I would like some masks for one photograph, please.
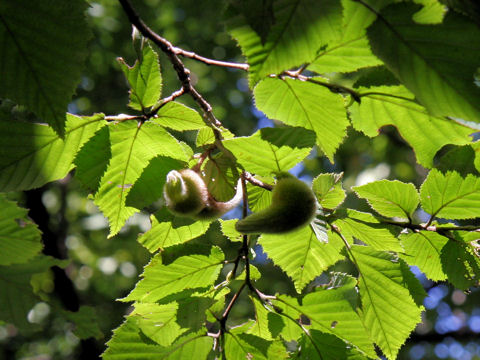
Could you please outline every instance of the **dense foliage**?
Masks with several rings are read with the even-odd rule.
[[[51,2],[10,0],[0,3],[1,80],[0,98],[0,338],[34,337],[52,308],[51,330],[71,323],[70,342],[82,340],[80,357],[94,358],[93,337],[106,344],[103,359],[291,359],[397,358],[402,346],[422,321],[427,287],[445,283],[458,291],[473,292],[480,286],[480,141],[476,140],[480,126],[480,8],[474,1],[314,0],[231,0],[222,7],[209,4],[182,30],[138,3],[139,16],[128,0],[103,4],[58,0]],[[165,206],[163,190],[168,173],[189,167],[201,174],[212,197],[221,203],[230,200],[241,186],[244,205],[219,219],[193,219],[173,214]],[[271,201],[281,174],[288,171],[308,182],[319,208],[309,225],[277,235],[278,221],[288,222],[307,205],[297,196]],[[259,235],[241,235],[234,225],[250,211],[270,218],[274,212],[261,210],[281,204],[288,207],[289,216],[277,216]],[[203,34],[215,38],[211,58],[177,45]],[[120,261],[122,275],[114,279],[95,274],[95,301],[77,291],[87,289],[95,265],[106,275],[114,274]],[[108,234],[88,222],[98,209],[108,221]],[[12,340],[4,357],[26,356],[40,348],[16,350]],[[108,33],[118,23],[105,10],[123,19],[122,41]],[[202,17],[214,11],[217,27],[202,29]],[[105,44],[117,63],[114,78],[105,59]],[[118,299],[120,308],[105,310],[102,304]],[[175,14],[174,2],[154,5]],[[137,264],[146,264],[138,281],[133,284]],[[149,226],[139,228],[143,213],[149,215]],[[365,172],[365,157],[370,157],[370,172]],[[252,110],[243,103],[252,100],[256,108]],[[117,44],[132,41],[128,50]]]

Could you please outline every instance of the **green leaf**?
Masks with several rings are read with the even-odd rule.
[[[212,128],[206,126],[204,127],[199,129],[196,140],[196,146],[200,147],[203,146],[210,144],[214,144],[216,140],[215,135],[212,129]],[[222,127],[220,127],[216,130],[219,130],[221,135],[223,139],[231,139],[235,137],[235,135],[229,131],[229,130]]]
[[[334,0],[319,1],[311,0],[294,1],[290,0],[275,1],[273,10],[275,21],[270,28],[265,41],[248,25],[241,19],[237,18],[231,21],[229,28],[230,33],[238,42],[249,63],[249,81],[252,86],[264,77],[270,74],[275,74],[312,61],[318,49],[332,40],[338,37],[341,24],[341,3]]]
[[[418,193],[414,185],[410,183],[406,184],[399,181],[380,180],[360,186],[352,187],[358,196],[367,200],[371,207],[381,215],[388,217],[397,217],[401,218],[412,219],[414,213],[417,208],[420,201]]]
[[[102,177],[106,170],[111,157],[111,149],[109,129],[108,127],[104,126],[97,131],[83,146],[78,153],[73,163],[76,165],[75,176],[87,189],[94,193],[97,191]]]
[[[330,209],[334,209],[338,207],[345,199],[346,195],[345,190],[343,190],[341,180],[343,176],[343,172],[339,174],[329,173],[318,175],[313,181],[312,188],[322,208]]]
[[[146,267],[143,274],[143,278],[126,298],[121,300],[124,301],[155,302],[167,296],[181,291],[187,289],[201,288],[213,284],[218,276],[223,264],[223,253],[218,247],[213,247],[210,256],[196,255],[184,256],[167,265],[162,264],[161,254],[156,255]]]
[[[269,329],[269,315],[271,312],[264,307],[263,303],[256,298],[249,297],[252,300],[255,314],[255,322],[253,326],[249,328],[246,333],[255,335],[261,338],[268,340],[273,340],[272,334]]]
[[[256,344],[248,342],[249,338],[244,335],[237,333],[227,332],[225,335],[225,353],[226,359],[231,360],[244,360],[250,358],[262,360],[267,360],[266,353],[266,349],[262,349],[255,346]],[[254,336],[250,335],[252,337]]]
[[[176,322],[178,305],[176,302],[162,305],[152,303],[135,303],[135,309],[131,315],[136,317],[138,326],[141,332],[157,343],[165,347],[171,345],[178,337],[184,333],[188,329],[181,329],[180,325]]]
[[[35,224],[27,217],[28,210],[21,208],[14,202],[8,200],[4,194],[0,194],[0,265],[7,265],[19,263],[25,263],[36,255],[42,250],[41,233]]]
[[[479,286],[480,270],[480,257],[471,249],[469,245],[456,241],[450,240],[442,249],[441,257],[443,270],[446,274],[449,282],[459,289],[466,290],[473,286]]]
[[[0,120],[0,191],[26,190],[39,187],[49,182],[63,178],[73,167],[73,161],[76,154],[80,149],[95,133],[100,127],[106,124],[103,114],[96,115],[89,117],[78,117],[67,113],[67,120],[63,140],[49,127],[41,124],[16,122]],[[18,139],[23,139],[20,143]]]
[[[235,225],[238,219],[226,220],[219,219],[220,224],[222,233],[231,241],[234,242],[238,242],[242,241],[242,239],[243,235],[237,231],[236,232]]]
[[[102,354],[102,358],[106,360],[122,360],[126,359],[137,360],[178,360],[198,358],[199,359],[205,359],[212,348],[214,339],[201,333],[197,334],[193,333],[177,339],[174,343],[167,347],[160,346],[152,341],[147,337],[143,335],[138,325],[135,317],[130,316],[121,326],[114,330],[114,334],[111,340],[107,344],[107,350]]]
[[[207,180],[206,183],[209,191],[217,201],[228,201],[235,195],[237,190],[234,186],[241,186],[238,180],[239,176],[235,161],[231,158],[220,152],[220,156],[210,157],[202,168],[203,178]]]
[[[261,129],[249,137],[240,137],[230,140],[223,141],[223,145],[234,154],[238,161],[246,170],[256,174],[268,176],[275,172],[288,170],[300,162],[309,154],[314,143],[313,135],[304,129],[287,127],[288,128],[267,128]],[[278,136],[274,143],[270,142]],[[293,145],[298,141],[298,145]],[[255,148],[255,152],[250,150]]]
[[[413,233],[405,234],[400,237],[402,244],[405,250],[405,254],[400,257],[410,265],[417,266],[428,278],[434,281],[439,281],[446,280],[447,276],[443,270],[441,258],[442,250],[449,239],[435,232],[427,231],[422,231]]]
[[[270,118],[278,120],[292,126],[300,126],[315,132],[317,144],[330,160],[333,161],[333,156],[346,134],[346,129],[349,124],[346,114],[342,97],[317,84],[291,79],[278,79],[270,78],[262,81],[255,87],[254,92],[256,106]]]
[[[300,355],[297,359],[313,359],[320,358],[324,360],[353,359],[358,360],[367,358],[362,356],[347,346],[347,344],[337,337],[331,334],[326,333],[313,329],[309,333],[310,336],[303,336],[300,342]]]
[[[182,328],[189,329],[189,331],[198,331],[205,328],[206,324],[206,313],[208,309],[212,306],[215,300],[209,297],[194,296],[190,296],[179,301],[179,306],[177,314],[177,322]]]
[[[139,237],[138,241],[152,253],[167,247],[183,243],[205,234],[210,226],[212,221],[208,220],[202,221],[197,221],[184,217],[179,217],[172,214],[164,207],[152,216],[151,217],[152,228]]]
[[[448,12],[442,24],[438,25],[424,25],[415,23],[412,19],[412,15],[419,7],[415,5],[402,3],[389,6],[381,12],[382,18],[376,20],[368,30],[368,35],[373,51],[387,66],[415,95],[419,102],[423,104],[432,115],[457,117],[469,121],[480,122],[480,89],[473,83],[474,75],[480,63],[480,29],[467,18],[453,12]]]
[[[403,249],[400,244],[393,227],[383,224],[372,215],[368,213],[359,212],[348,208],[346,211],[338,211],[336,214],[340,217],[333,222],[344,236],[351,239],[352,244],[354,239],[357,239],[371,246],[377,250],[403,252]]]
[[[136,122],[127,121],[116,124],[109,124],[112,157],[107,169],[101,180],[99,189],[95,196],[95,202],[102,212],[108,218],[110,225],[110,237],[118,233],[128,218],[135,213],[136,209],[125,205],[126,198],[131,188],[148,164],[150,160],[159,155],[175,158],[184,161],[188,160],[182,146],[166,130],[154,123],[146,122],[138,127]]]
[[[133,67],[127,65],[122,58],[117,59],[120,63],[121,67],[130,86],[130,101],[128,106],[135,110],[142,111],[147,108],[151,107],[157,103],[161,96],[162,84],[162,80],[158,56],[149,44],[148,45],[143,48],[142,58],[140,61],[136,61]]]
[[[33,325],[27,319],[27,314],[40,299],[34,294],[31,283],[31,279],[34,274],[43,273],[53,266],[62,266],[66,262],[42,255],[32,259],[24,264],[14,264],[7,266],[0,266],[0,287],[2,290],[0,293],[0,320],[14,324],[22,330],[27,330]]]
[[[361,351],[370,356],[374,353],[372,340],[368,336],[360,318],[356,311],[358,295],[355,289],[355,281],[351,278],[342,286],[337,288],[326,290],[318,290],[313,293],[306,295],[303,299],[301,309],[304,314],[310,319],[312,328],[324,332],[333,334],[347,342],[353,345]]]
[[[203,129],[206,125],[202,118],[198,113],[198,112],[182,104],[171,101],[161,107],[153,121],[165,127],[179,131]]]
[[[428,175],[420,190],[421,203],[423,209],[434,217],[439,217],[451,219],[466,219],[480,217],[480,178],[470,175],[463,178],[456,172],[448,172],[444,174],[433,168]]]
[[[74,334],[81,339],[87,339],[92,337],[98,339],[102,338],[103,334],[99,327],[98,320],[98,315],[93,307],[87,306],[81,306],[77,312],[62,311],[62,313],[67,319],[75,324]]]
[[[477,171],[480,172],[480,141],[477,141],[471,144],[472,147],[475,152],[475,157],[474,164]]]
[[[187,167],[186,162],[163,156],[158,156],[150,160],[149,164],[143,170],[140,176],[131,189],[126,198],[126,205],[141,209],[150,205],[157,200],[161,198],[163,199],[163,188],[166,181],[167,174],[172,170],[179,170]]]
[[[343,12],[343,17],[342,36],[336,41],[330,42],[326,48],[320,51],[313,62],[307,68],[320,74],[332,72],[349,72],[354,71],[360,68],[380,65],[382,63],[372,52],[366,34],[366,29],[375,19],[375,14],[366,7],[358,2],[347,0],[342,0]],[[368,0],[367,4],[378,11],[382,7],[393,1],[391,0]]]
[[[362,309],[361,317],[366,330],[388,359],[394,359],[402,345],[421,319],[420,315],[423,307],[416,304],[409,291],[405,286],[407,281],[403,275],[401,264],[390,254],[374,250],[369,247],[353,245],[350,250],[354,261],[360,273],[359,286]]]
[[[319,241],[312,230],[309,226],[284,235],[272,235],[262,234],[258,241],[270,259],[285,272],[293,281],[298,293],[311,281],[332,265],[342,258],[339,252],[343,247],[343,243],[335,238],[329,236],[329,243],[324,243]]]
[[[429,115],[424,108],[415,103],[413,95],[407,90],[399,85],[390,87],[374,87],[367,89],[359,89],[362,94],[361,104],[355,103],[349,108],[354,128],[371,137],[377,136],[380,128],[386,125],[392,125],[396,127],[399,133],[414,150],[418,163],[428,168],[432,167],[434,157],[437,151],[448,144],[464,145],[470,143],[469,136],[474,130],[455,122],[441,117]]]
[[[4,1],[0,6],[0,46],[2,50],[2,55],[0,61],[0,76],[2,83],[0,90],[0,97],[7,98],[26,106],[44,121],[49,123],[62,138],[65,134],[65,112],[80,79],[87,53],[87,45],[91,35],[84,14],[88,4],[81,0],[69,1],[33,2],[26,0]]]

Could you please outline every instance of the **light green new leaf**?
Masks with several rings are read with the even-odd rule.
[[[129,316],[121,326],[114,330],[113,336],[107,344],[107,349],[102,355],[102,359],[109,360],[122,360],[126,359],[133,360],[172,360],[197,359],[205,359],[212,348],[214,339],[201,333],[197,334],[193,333],[179,338],[169,346],[165,347],[158,345],[153,342],[143,334],[134,316]]]
[[[120,63],[121,67],[130,86],[130,103],[127,105],[136,110],[141,111],[147,108],[151,107],[157,103],[161,96],[162,84],[162,80],[158,56],[149,44],[143,48],[142,60],[136,61],[133,67],[127,65],[122,58],[117,59]]]
[[[233,139],[223,141],[223,145],[234,154],[240,164],[248,171],[256,174],[268,176],[274,172],[285,171],[289,170],[304,159],[309,154],[314,143],[314,137],[312,133],[300,128],[284,127],[286,128],[267,128],[261,129],[249,137],[240,137]]]
[[[351,249],[352,258],[358,268],[360,274],[359,287],[362,306],[362,312],[361,317],[367,332],[379,347],[388,359],[395,359],[400,348],[415,327],[421,320],[420,315],[423,307],[416,304],[408,289],[409,285],[403,275],[401,263],[394,259],[392,255],[374,250],[370,247],[353,245]]]
[[[73,322],[75,326],[74,334],[81,339],[87,339],[92,337],[98,339],[102,338],[103,334],[99,327],[98,321],[100,317],[96,313],[94,308],[90,306],[81,306],[78,311],[74,312],[66,311],[62,310],[62,313],[68,320]]]
[[[317,50],[332,40],[338,38],[341,25],[341,5],[339,1],[333,0],[318,1],[314,0],[281,0],[274,3],[274,14],[275,22],[271,27],[264,42],[254,30],[241,19],[233,19],[229,25],[229,32],[238,42],[249,63],[249,80],[251,86],[255,85],[259,80],[270,74],[276,74],[289,69],[312,61],[316,54]]]
[[[278,79],[270,78],[262,81],[255,87],[254,92],[256,106],[270,118],[278,120],[292,126],[300,126],[316,132],[316,142],[320,148],[332,162],[334,153],[346,135],[346,129],[349,124],[344,106],[343,98],[323,87],[313,83],[290,79]]]
[[[140,126],[135,122],[129,121],[109,125],[112,157],[107,169],[101,180],[99,189],[95,196],[95,202],[103,213],[108,218],[110,225],[110,237],[118,233],[127,219],[137,211],[134,207],[126,206],[125,201],[130,190],[148,164],[150,160],[159,155],[163,155],[169,157],[187,161],[187,156],[179,142],[163,128],[156,124],[147,121]]]
[[[410,183],[406,184],[399,181],[380,180],[360,186],[352,187],[358,196],[367,200],[371,207],[381,215],[388,217],[397,217],[401,218],[412,219],[413,214],[417,208],[420,201],[418,193],[414,185]]]
[[[451,116],[474,122],[480,122],[480,88],[474,84],[474,75],[480,63],[480,29],[475,23],[453,11],[448,12],[442,24],[436,25],[426,25],[415,23],[412,18],[413,13],[419,9],[417,5],[403,3],[391,5],[381,12],[382,19],[377,19],[367,31],[373,52],[380,58],[402,83],[414,93],[419,102],[425,106],[431,114],[439,116]]]
[[[152,228],[139,237],[138,241],[152,253],[170,246],[180,244],[186,242],[206,233],[212,222],[213,221],[207,220],[198,221],[183,217],[176,216],[172,214],[164,207],[152,216],[151,217]]]
[[[334,209],[338,207],[344,200],[346,196],[345,190],[342,187],[341,180],[343,176],[343,172],[339,174],[329,173],[318,175],[313,181],[312,188],[322,208],[329,209]]]
[[[31,279],[34,274],[43,273],[53,266],[64,266],[66,262],[50,257],[41,255],[23,264],[14,264],[7,266],[0,266],[0,287],[3,291],[0,291],[0,321],[11,323],[21,329],[28,329],[33,326],[27,319],[27,314],[40,299],[34,293],[31,283]]]
[[[66,1],[52,1],[48,2],[23,0],[3,1],[0,5],[0,46],[2,53],[0,60],[0,76],[2,83],[0,90],[0,97],[7,98],[26,106],[45,122],[49,123],[62,138],[65,133],[65,112],[79,82],[87,54],[87,45],[91,35],[84,14],[88,4],[84,0]]]
[[[281,311],[281,315],[277,313],[270,313],[270,322],[274,322],[276,326],[270,326],[277,329],[272,329],[272,334],[277,334],[277,331],[283,340],[288,341],[297,341],[304,332],[301,326],[299,326],[301,322],[301,313],[299,309],[299,305],[297,300],[287,295],[282,295],[282,299],[284,299],[287,305],[278,301],[274,301],[275,306]],[[295,306],[291,306],[287,304],[295,304]]]
[[[163,126],[177,131],[194,130],[200,129],[206,126],[198,112],[180,103],[171,101],[161,107],[156,116],[152,121],[156,122]]]
[[[418,163],[430,169],[433,165],[433,159],[437,151],[448,144],[464,145],[470,143],[469,135],[473,133],[472,129],[448,119],[429,115],[424,108],[413,101],[414,97],[408,90],[401,86],[384,87],[386,86],[358,90],[364,95],[361,99],[361,104],[355,103],[349,108],[353,127],[371,137],[378,135],[378,130],[385,125],[394,125],[399,133],[414,150]]]
[[[184,256],[167,265],[162,264],[161,254],[156,255],[146,267],[143,274],[143,278],[126,298],[121,300],[124,301],[155,302],[167,296],[181,291],[187,289],[202,288],[213,284],[218,276],[223,264],[223,253],[218,247],[213,247],[209,256],[197,255]]]
[[[15,202],[7,200],[6,196],[0,193],[0,265],[8,265],[18,263],[24,263],[35,256],[42,250],[41,233],[37,227],[27,216],[28,210],[19,207]]]
[[[172,170],[179,170],[187,167],[186,162],[163,156],[157,156],[151,160],[147,167],[144,168],[140,176],[129,192],[126,199],[126,205],[141,209],[150,205],[159,199],[163,197],[163,188],[166,181],[167,174]]]
[[[351,240],[352,244],[354,239],[357,239],[377,250],[403,252],[403,249],[396,237],[395,228],[382,223],[369,213],[359,212],[348,208],[345,212],[341,211],[336,211],[339,218],[334,221],[334,223],[345,237]]]
[[[404,234],[399,238],[405,250],[405,254],[399,256],[410,265],[416,266],[430,279],[434,281],[439,281],[446,280],[447,276],[443,269],[441,256],[443,248],[449,239],[435,232],[427,231],[422,231],[414,233]]]
[[[280,235],[268,234],[262,234],[258,241],[271,260],[285,272],[293,281],[297,292],[300,293],[305,286],[317,276],[318,276],[330,266],[334,264],[343,257],[340,252],[343,247],[343,243],[337,238],[329,236],[329,243],[324,243],[319,241],[310,226],[285,234]]]
[[[39,187],[49,182],[63,178],[73,167],[73,161],[77,152],[95,133],[100,127],[106,124],[103,114],[86,117],[78,117],[67,113],[66,127],[64,133],[64,139],[60,138],[50,127],[41,124],[6,121],[1,118],[0,125],[0,191],[11,191],[26,190]]]
[[[161,305],[153,303],[135,303],[135,309],[131,315],[137,317],[137,325],[142,332],[152,340],[165,347],[170,345],[181,335],[188,329],[181,329],[180,325],[176,322],[178,305],[176,302]]]
[[[463,178],[456,172],[448,172],[444,174],[434,168],[428,175],[420,190],[421,203],[424,210],[432,216],[451,219],[466,219],[480,217],[480,178],[472,175]]]
[[[475,153],[475,156],[474,165],[477,171],[480,172],[480,140],[471,144],[472,147]]]

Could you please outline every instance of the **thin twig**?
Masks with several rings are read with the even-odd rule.
[[[178,55],[196,60],[204,63],[208,65],[212,65],[217,66],[238,69],[248,71],[249,65],[245,63],[238,63],[221,61],[208,58],[199,55],[193,52],[187,51],[177,47],[173,47],[172,49],[176,55]]]
[[[271,191],[273,188],[273,186],[265,183],[255,178],[252,174],[248,172],[244,172],[244,176],[247,181],[254,185]]]

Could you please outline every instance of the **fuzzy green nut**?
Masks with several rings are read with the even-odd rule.
[[[310,223],[314,218],[318,208],[316,198],[313,192],[305,183],[288,173],[280,173],[277,177],[277,183],[273,189],[271,206],[257,213],[253,213],[237,222],[235,227],[238,232],[245,234],[258,234],[262,233],[273,234],[280,234],[289,232],[300,228]]]
[[[179,171],[173,170],[168,173],[163,192],[166,205],[170,212],[177,216],[188,217],[197,220],[209,220],[218,218],[238,205],[241,199],[243,194],[240,180],[237,185],[237,191],[234,197],[227,202],[219,202],[210,194],[203,178],[196,172],[190,169],[184,169]]]
[[[163,193],[167,208],[175,215],[191,217],[202,211],[208,200],[208,190],[203,180],[199,174],[192,170],[188,169],[184,169],[179,171],[173,170],[168,173]]]

